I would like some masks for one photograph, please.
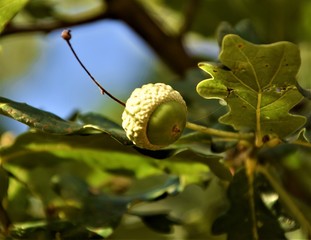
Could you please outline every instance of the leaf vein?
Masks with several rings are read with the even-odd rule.
[[[268,86],[272,85],[272,84],[279,72],[281,68],[281,66],[285,56],[285,51],[282,51],[282,57],[281,57],[279,62],[278,69],[276,70],[269,83]]]

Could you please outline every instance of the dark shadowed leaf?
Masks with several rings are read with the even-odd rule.
[[[259,44],[260,42],[259,38],[257,34],[254,29],[255,29],[252,22],[248,19],[244,19],[239,22],[233,27],[230,23],[226,22],[221,22],[218,27],[217,30],[217,38],[218,44],[221,49],[222,45],[222,42],[224,37],[229,34],[234,34],[238,35],[244,39],[253,43]]]
[[[92,228],[105,227],[109,227],[113,228],[117,227],[122,217],[132,205],[138,202],[146,202],[155,200],[161,197],[179,193],[182,189],[182,188],[179,178],[175,176],[168,176],[163,184],[156,184],[155,186],[136,194],[123,196],[114,196],[101,192],[92,192],[91,189],[83,180],[72,175],[57,175],[52,180],[52,185],[56,192],[62,198],[68,203],[68,207],[76,206],[79,211],[67,211],[66,217],[76,224]]]
[[[213,138],[211,148],[212,151],[216,153],[221,153],[227,151],[225,150],[231,149],[237,145],[238,141],[236,140],[225,139],[217,138]]]
[[[24,240],[38,239],[50,240],[55,239],[56,235],[63,239],[103,239],[102,236],[95,233],[84,228],[80,228],[76,226],[76,225],[69,221],[37,221],[33,222],[28,222],[16,224],[15,223],[11,230],[8,239]]]
[[[0,222],[1,228],[7,230],[10,225],[11,225],[11,221],[6,210],[7,206],[6,205],[8,204],[4,204],[4,199],[7,195],[8,193],[9,183],[9,179],[7,171],[4,170],[2,166],[0,168]]]
[[[85,131],[83,131],[87,133],[87,128],[93,129],[97,129],[103,132],[107,133],[120,142],[125,145],[133,145],[133,144],[126,136],[125,132],[121,126],[101,115],[96,113],[88,113],[86,114],[80,114],[78,115],[78,119],[82,121],[84,125]]]
[[[302,87],[297,83],[297,88],[302,95],[306,98],[310,100],[311,100],[311,91],[310,89],[306,89]]]
[[[279,224],[276,218],[269,209],[265,206],[260,197],[260,193],[256,187],[263,185],[258,182],[263,180],[263,178],[255,178],[254,185],[255,190],[254,193],[254,203],[256,222],[253,222],[252,213],[252,209],[250,205],[249,185],[247,177],[244,169],[237,172],[230,184],[228,191],[228,198],[230,202],[230,207],[224,215],[216,219],[213,225],[212,231],[216,234],[221,234],[226,233],[228,236],[228,240],[247,240],[256,239],[254,231],[257,232],[259,239],[286,239],[284,233]]]
[[[83,122],[81,123],[71,121],[67,121],[52,113],[36,108],[24,103],[20,103],[4,98],[0,97],[0,114],[7,116],[25,124],[32,128],[45,133],[61,135],[76,134],[74,135],[89,134],[107,133],[123,144],[128,145],[133,145],[127,138],[123,129],[119,125],[104,117],[98,114],[92,113],[82,115],[82,114],[77,117]]]
[[[4,198],[7,194],[8,186],[9,188],[9,179],[7,171],[3,169],[2,165],[0,168],[0,204]]]
[[[208,166],[213,173],[218,177],[224,180],[229,181],[231,180],[232,176],[228,168],[221,162],[222,158],[222,155],[217,154],[210,149],[215,144],[211,138],[211,137],[205,134],[193,132],[185,135],[181,137],[178,141],[168,148],[156,151],[152,151],[144,149],[136,148],[137,151],[143,154],[160,160],[163,159],[169,159],[170,161],[165,165],[169,165],[171,163],[171,168],[174,168],[174,161],[182,162],[186,164],[197,163],[201,163]],[[222,146],[222,150],[226,147]]]
[[[167,234],[172,232],[172,228],[174,225],[178,225],[182,224],[180,220],[172,218],[167,212],[162,213],[154,212],[156,213],[146,212],[134,212],[136,213],[131,212],[131,214],[140,217],[143,223],[147,226],[155,231],[162,233]]]
[[[81,125],[74,122],[65,121],[59,117],[54,114],[35,108],[24,103],[20,103],[1,97],[0,98],[0,114],[7,116],[25,124],[40,131],[55,134],[68,134],[72,133],[81,129]]]

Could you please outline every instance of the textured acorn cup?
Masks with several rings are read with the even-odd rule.
[[[157,150],[173,143],[180,137],[186,124],[187,114],[187,109],[186,104],[182,97],[178,92],[168,85],[161,83],[154,84],[147,84],[134,90],[129,99],[127,100],[125,109],[122,115],[122,125],[128,138],[138,147],[153,150]]]

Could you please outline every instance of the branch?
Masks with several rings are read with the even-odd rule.
[[[109,18],[123,21],[142,38],[146,41],[146,42],[158,55],[167,66],[175,73],[182,76],[189,68],[196,67],[197,63],[186,51],[182,43],[182,39],[172,36],[167,35],[156,23],[142,6],[134,0],[105,0],[107,7],[105,11],[88,19],[79,20],[74,22],[70,22],[56,19],[54,22],[48,23],[42,23],[31,25],[25,25],[25,26],[9,24],[4,30],[1,35],[3,36],[16,33],[35,32],[41,32],[48,33],[54,30],[68,28],[73,26],[85,24]]]
[[[183,37],[185,33],[189,31],[191,28],[193,23],[196,16],[197,10],[198,10],[200,6],[201,0],[188,0],[184,10],[184,21],[179,33],[179,37]]]
[[[101,13],[90,18],[81,20],[78,20],[74,22],[69,21],[55,20],[54,22],[46,23],[42,23],[22,25],[8,24],[4,30],[0,35],[0,36],[4,36],[12,34],[22,33],[26,33],[39,32],[48,33],[57,29],[63,29],[68,28],[74,26],[91,23],[105,18],[105,14]]]
[[[181,39],[176,37],[167,35],[160,27],[148,14],[144,8],[134,0],[106,0],[107,6],[108,7],[107,12],[109,15],[109,17],[121,20],[127,24],[140,36],[149,44],[167,65],[169,68],[179,75],[184,75],[189,68],[196,67],[197,63],[189,56],[184,47],[182,43]]]

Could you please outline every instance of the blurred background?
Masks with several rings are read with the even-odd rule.
[[[84,113],[89,112],[100,113],[121,124],[122,107],[100,92],[78,63],[64,40],[60,36],[63,29],[71,29],[72,37],[71,43],[79,56],[93,76],[114,96],[125,101],[134,89],[148,82],[163,82],[168,83],[181,92],[185,98],[190,112],[190,117],[193,122],[216,122],[221,110],[226,109],[215,101],[206,101],[197,95],[195,88],[197,83],[207,77],[196,65],[201,61],[217,61],[219,46],[217,35],[221,25],[236,32],[245,34],[245,38],[257,43],[270,43],[278,41],[292,41],[300,46],[302,63],[298,78],[300,85],[311,90],[311,0],[303,0],[142,0],[29,0],[24,10],[17,15],[0,36],[0,45],[2,49],[0,56],[0,96],[19,102],[24,102],[35,107],[51,112],[63,118],[68,118],[77,111]],[[190,186],[176,198],[166,201],[165,205],[187,221],[187,239],[206,237],[213,220],[223,206],[225,195],[222,183],[216,178],[205,191],[197,186]],[[8,131],[16,135],[27,130],[26,126],[0,115],[0,134]],[[115,239],[141,235],[141,228],[130,228],[132,219],[127,219],[127,223],[123,225],[123,231],[118,231]],[[184,233],[179,227],[175,236],[170,239],[182,239]],[[144,229],[142,238],[155,237],[151,231]],[[304,186],[309,189],[310,175],[307,171]],[[156,235],[156,239],[169,239],[164,236]],[[215,237],[212,239],[223,239],[223,237]],[[156,205],[148,208],[157,209]],[[205,219],[198,224],[198,219]],[[302,174],[297,170],[297,175]]]
[[[167,1],[161,0],[136,1],[143,9],[137,10],[131,1],[75,0],[30,0],[25,9],[15,17],[13,22],[7,27],[0,39],[2,50],[0,57],[0,95],[13,100],[27,103],[31,105],[54,113],[64,118],[68,117],[76,110],[83,112],[93,111],[101,113],[120,123],[122,107],[107,97],[103,96],[76,61],[65,42],[60,36],[62,29],[71,28],[73,37],[72,43],[81,59],[97,80],[108,90],[117,97],[125,101],[133,89],[147,82],[167,82],[178,85],[181,81],[187,79],[193,82],[193,88],[187,90],[195,93],[195,84],[205,76],[196,67],[196,62],[216,59],[218,52],[216,33],[219,24],[225,21],[238,28],[252,27],[258,41],[264,43],[286,40],[299,44],[301,49],[302,65],[299,77],[300,85],[311,89],[310,71],[311,35],[311,2],[307,0],[292,1],[288,0],[264,0],[259,2],[254,0],[174,0]],[[15,121],[0,117],[0,131],[11,131],[17,134],[27,129]],[[203,114],[193,118],[204,118]],[[181,47],[184,53],[179,54]]]

